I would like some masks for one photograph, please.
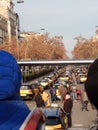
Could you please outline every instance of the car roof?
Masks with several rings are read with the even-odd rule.
[[[47,118],[48,117],[52,117],[50,116],[55,117],[59,117],[60,113],[60,108],[58,107],[50,107],[46,108],[43,108],[43,111]]]
[[[21,86],[32,86],[32,84],[28,83],[25,83],[21,84]]]

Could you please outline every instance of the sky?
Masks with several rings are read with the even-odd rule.
[[[81,35],[83,37],[88,39],[95,35],[95,32],[97,28],[96,26],[98,26],[98,0],[24,0],[24,3],[19,4],[15,4],[15,9],[13,10],[19,14],[20,20],[20,27],[21,31],[30,31],[38,33],[43,33],[48,32],[50,37],[59,36],[63,36],[63,42],[67,51],[67,55],[71,58],[72,57],[71,52],[74,48],[76,44],[76,40],[74,38]],[[42,32],[41,28],[44,28],[43,32]],[[13,0],[13,2],[17,2],[14,0]]]

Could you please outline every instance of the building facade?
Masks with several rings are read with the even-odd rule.
[[[14,8],[14,2],[13,4],[12,0],[0,0],[0,42],[3,42],[4,38],[7,37],[8,37],[9,42],[11,41],[11,37],[14,36],[18,39],[19,35],[19,17],[17,13],[15,13]]]

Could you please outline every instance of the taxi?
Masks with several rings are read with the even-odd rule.
[[[71,77],[70,74],[63,73],[59,78],[59,80],[61,80],[67,82],[69,81]]]
[[[30,84],[25,83],[21,85],[20,90],[19,92],[22,99],[32,99],[33,98],[33,94],[32,85]]]
[[[48,88],[49,82],[48,84],[48,79],[44,78],[46,79],[42,79],[39,81],[40,85],[44,87],[44,88]]]
[[[45,126],[45,130],[65,130],[64,126],[62,125],[64,124],[67,129],[68,127],[68,120],[66,115],[63,110],[63,109],[56,104],[52,104],[50,107],[44,108],[42,110],[44,113],[46,117],[45,123],[46,125]],[[63,123],[62,122],[63,120]]]
[[[83,74],[80,74],[78,78],[79,78],[79,82],[82,83],[84,83],[87,79],[87,75]]]
[[[80,82],[85,82],[87,80],[87,76],[85,75],[81,75],[80,80]]]

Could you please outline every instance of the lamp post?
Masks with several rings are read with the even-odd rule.
[[[17,46],[17,58],[19,61],[19,30],[20,32],[19,25],[19,18],[17,13],[16,15],[16,36],[17,40],[16,38]],[[17,2],[15,3],[20,4],[25,2],[22,0],[17,0]],[[14,3],[14,5],[15,5],[15,4]]]
[[[17,0],[17,3],[24,3],[24,1],[22,0]]]

